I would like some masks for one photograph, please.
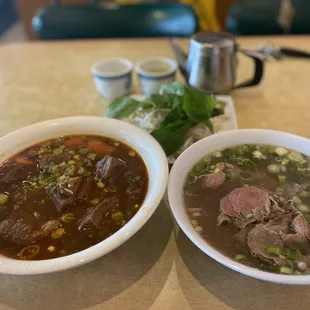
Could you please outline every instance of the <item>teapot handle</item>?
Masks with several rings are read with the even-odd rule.
[[[242,84],[237,85],[236,88],[247,87],[258,85],[261,81],[263,76],[264,68],[264,63],[263,59],[264,59],[262,55],[254,51],[239,49],[240,52],[245,55],[251,57],[254,61],[255,67],[254,76],[250,79],[241,83]]]

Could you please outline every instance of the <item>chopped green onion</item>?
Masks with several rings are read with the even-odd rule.
[[[261,152],[256,150],[257,151],[253,151],[252,154],[254,158],[261,159],[263,155]]]
[[[96,153],[89,153],[87,156],[87,158],[91,159],[95,159],[96,157]]]
[[[56,248],[54,246],[50,246],[46,249],[50,252],[55,252]]]
[[[134,207],[134,208],[138,209],[139,208],[139,204],[135,204]]]
[[[287,155],[288,159],[294,162],[299,162],[303,160],[304,159],[302,155],[298,152],[297,151],[293,151],[291,152]]]
[[[9,195],[5,194],[0,194],[0,205],[1,205],[5,204],[8,200],[9,199]]]
[[[287,178],[285,177],[287,176],[280,175],[279,174],[278,179],[280,183],[285,183]]]
[[[292,198],[293,202],[297,205],[302,203],[301,199],[297,196],[293,196]]]
[[[275,153],[280,156],[283,156],[288,154],[289,152],[288,150],[282,147],[278,147],[275,149]]]
[[[213,172],[214,174],[215,172],[215,174],[220,172],[222,170],[218,168],[216,168]]]
[[[63,215],[62,216],[62,221],[66,223],[68,223],[76,219],[75,218],[75,217],[73,213],[67,213]]]
[[[286,165],[290,162],[288,158],[283,158],[281,162],[281,165]]]
[[[280,248],[276,248],[270,247],[271,248],[266,248],[266,251],[268,254],[275,255],[279,256],[281,254],[281,250]]]
[[[191,223],[193,226],[194,227],[198,226],[198,222],[195,220],[191,220]]]
[[[100,201],[100,198],[97,197],[93,199],[89,202],[93,205],[97,205]]]
[[[113,213],[111,217],[113,220],[117,221],[122,220],[124,215],[122,215],[124,214],[120,211]]]
[[[90,150],[86,148],[82,148],[79,150],[79,154],[84,155],[86,155],[89,151]]]
[[[54,239],[56,239],[60,238],[64,235],[65,231],[66,230],[62,227],[60,227],[58,228],[51,233],[51,237]]]
[[[246,259],[246,255],[242,254],[237,254],[234,258],[235,260],[240,261]]]
[[[28,260],[32,258],[38,254],[40,250],[40,246],[38,245],[29,245],[22,249],[17,255],[20,259],[25,260],[29,259]]]
[[[76,154],[72,157],[77,160],[80,158],[80,155],[78,154]]]
[[[273,164],[271,164],[267,166],[268,171],[272,173],[276,173],[275,174],[280,172],[281,171],[281,167],[279,165]]]
[[[285,274],[289,275],[293,273],[293,269],[288,267],[282,267],[281,266],[280,271],[281,274]]]
[[[295,270],[294,274],[297,275],[302,275],[302,272],[301,272],[297,270]]]
[[[104,183],[100,181],[97,183],[97,187],[101,189],[102,188],[104,187]]]
[[[195,228],[196,232],[201,233],[203,230],[204,229],[200,226],[196,226]]]
[[[285,248],[284,251],[284,255],[289,259],[295,261],[299,258],[299,254],[295,251],[288,249],[290,248]]]
[[[131,151],[127,154],[132,157],[135,156],[135,152],[133,151]]]
[[[305,204],[299,204],[301,205],[297,205],[299,206],[297,207],[299,211],[303,213],[303,212],[308,213],[310,213],[310,206],[309,206]]]

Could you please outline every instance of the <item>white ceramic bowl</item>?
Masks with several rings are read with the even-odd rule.
[[[35,144],[49,139],[72,134],[90,134],[107,136],[118,140],[127,144],[137,151],[145,162],[148,171],[149,179],[149,184],[146,197],[140,209],[134,217],[124,226],[114,234],[103,241],[87,249],[68,256],[48,260],[34,261],[22,261],[8,258],[4,256],[0,256],[0,273],[13,274],[38,274],[47,273],[64,270],[84,264],[94,260],[108,253],[123,243],[135,234],[147,221],[156,209],[160,202],[165,191],[168,177],[168,166],[166,157],[161,147],[155,139],[147,133],[136,127],[127,123],[112,119],[97,117],[80,116],[56,119],[35,124],[16,131],[0,139],[0,162],[2,162],[25,148]]]
[[[247,130],[238,130],[222,132],[203,139],[189,147],[186,151],[182,153],[173,166],[170,175],[168,185],[168,192],[169,202],[174,216],[180,227],[192,242],[205,253],[220,263],[240,273],[259,279],[271,282],[287,284],[296,284],[303,285],[310,284],[310,275],[284,275],[271,273],[243,265],[225,256],[208,244],[206,240],[202,238],[200,234],[198,234],[190,223],[184,207],[182,198],[185,179],[188,173],[194,164],[204,156],[215,151],[225,148],[240,144],[267,144],[271,145],[282,146],[296,150],[310,156],[310,140],[287,133],[277,131],[257,129],[249,129]]]

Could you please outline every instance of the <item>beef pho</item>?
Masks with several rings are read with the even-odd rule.
[[[196,231],[200,233],[211,245],[227,256],[247,265],[272,272],[296,275],[310,273],[310,171],[309,158],[298,152],[285,148],[266,145],[241,145],[219,151],[205,157],[193,166],[187,177],[184,187],[184,202],[190,220]]]

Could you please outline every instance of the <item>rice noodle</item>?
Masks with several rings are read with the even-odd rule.
[[[149,133],[159,128],[162,121],[165,117],[172,109],[159,109],[151,108],[146,110],[140,107],[138,109],[127,117],[122,120],[137,126],[142,129]],[[173,164],[179,155],[186,149],[191,145],[201,139],[211,135],[209,128],[203,123],[199,123],[190,130],[187,135],[185,142],[181,148],[173,155],[168,157],[168,163]],[[231,129],[230,126],[229,117],[224,115],[220,115],[210,119],[213,126],[215,132],[219,132]]]

